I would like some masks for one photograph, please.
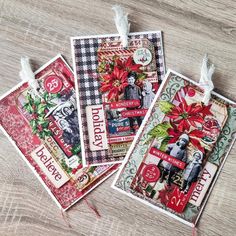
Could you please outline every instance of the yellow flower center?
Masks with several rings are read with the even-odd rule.
[[[119,80],[115,80],[113,83],[114,88],[115,87],[119,87],[121,84]]]

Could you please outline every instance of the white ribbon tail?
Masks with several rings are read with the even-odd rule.
[[[208,65],[209,63],[207,55],[205,55],[202,62],[201,73],[201,77],[199,82],[199,86],[203,88],[204,92],[204,95],[202,101],[205,105],[208,105],[209,101],[211,97],[211,93],[214,88],[214,85],[212,81],[212,76],[215,70],[215,66],[213,64],[209,65]]]
[[[128,22],[128,14],[125,14],[123,10],[120,5],[116,5],[111,8],[114,10],[115,14],[115,18],[114,18],[117,30],[121,38],[122,44],[125,49],[128,45],[128,36],[130,29],[130,24]]]
[[[40,96],[38,91],[39,89],[40,88],[38,83],[32,70],[31,66],[29,62],[29,58],[27,57],[21,57],[21,66],[22,68],[19,74],[22,80],[23,81],[28,82],[29,86],[33,89],[36,95]]]

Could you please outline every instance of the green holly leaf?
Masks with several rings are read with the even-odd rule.
[[[73,146],[71,150],[71,152],[75,155],[79,153],[80,151],[81,153],[81,148],[80,144],[76,144],[78,145]]]
[[[161,143],[161,145],[159,149],[161,151],[165,152],[167,150],[167,146],[170,139],[170,137],[167,137],[163,139]]]
[[[49,95],[46,91],[43,95],[44,100],[47,101],[49,97]]]
[[[34,101],[34,103],[36,106],[36,107],[41,103],[41,99],[40,98],[36,97]]]
[[[41,131],[43,132],[40,132],[41,136],[40,138],[45,139],[46,136],[45,131]]]
[[[149,143],[152,139],[159,138],[164,138],[168,137],[168,133],[167,130],[172,127],[170,123],[166,121],[164,122],[159,124],[149,131],[148,134],[150,136],[146,142],[144,143]]]
[[[29,104],[31,103],[26,103],[23,107],[28,113],[32,114],[34,110],[33,109],[31,105]]]
[[[173,104],[167,101],[160,101],[159,104],[160,110],[165,114],[169,113],[172,109],[174,106]]]
[[[164,121],[164,122],[157,125],[151,130],[148,133],[148,135],[155,137],[162,137],[162,138],[168,135],[167,130],[172,127],[170,123],[166,121]]]
[[[36,120],[32,119],[31,121],[30,119],[30,126],[34,129],[38,128],[37,127],[37,123]]]
[[[143,73],[139,74],[138,73],[137,80],[142,81],[146,79],[147,75]]]
[[[45,108],[46,110],[46,105],[44,104],[40,104],[37,108],[38,115],[39,114],[44,114]]]
[[[51,136],[52,134],[52,132],[50,130],[46,129],[44,131],[45,136]]]
[[[97,166],[92,166],[91,168],[90,166],[89,172],[92,173],[95,171],[96,167]]]
[[[49,121],[45,121],[42,123],[41,124],[43,128],[47,128],[49,124]]]
[[[37,129],[36,128],[32,128],[32,133],[35,134],[37,133]]]
[[[27,99],[30,105],[33,105],[34,101],[31,95],[28,93],[26,96]]]
[[[51,94],[50,99],[50,100],[54,98],[57,98],[57,94]]]
[[[55,106],[55,104],[50,102],[47,103],[47,108],[51,108]]]

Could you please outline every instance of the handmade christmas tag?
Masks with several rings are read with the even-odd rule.
[[[116,165],[110,165],[82,167],[80,139],[74,83],[73,73],[62,57],[58,55],[41,68],[35,73],[35,81],[23,82],[19,84],[0,99],[0,111],[1,115],[0,120],[1,128],[13,144],[56,202],[59,207],[65,210],[88,193],[113,173],[117,167]],[[23,80],[26,75],[22,73]],[[23,62],[23,70],[25,66]]]
[[[235,139],[234,134],[236,130],[236,104],[216,93],[212,92],[211,99],[206,93],[207,89],[203,90],[198,84],[180,74],[173,71],[169,70],[136,137],[112,186],[114,188],[161,211],[170,215],[189,225],[194,226],[197,222],[210,193]],[[209,104],[207,97],[210,98]]]
[[[94,165],[108,163],[121,162],[126,154],[135,135],[153,99],[161,81],[164,75],[164,62],[161,32],[129,33],[127,47],[123,47],[122,41],[119,35],[87,36],[88,37],[73,37],[71,40],[74,62],[74,67],[78,93],[80,123],[82,142],[82,156],[84,165]]]

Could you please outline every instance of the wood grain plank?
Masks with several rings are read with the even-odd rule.
[[[0,95],[20,81],[18,74],[20,67],[19,60],[22,55],[26,55],[32,58],[34,70],[40,66],[60,52],[71,64],[70,36],[116,33],[111,7],[116,3],[121,4],[130,15],[131,31],[163,30],[166,62],[167,67],[176,70],[197,81],[199,77],[200,66],[203,55],[207,53],[216,66],[214,80],[217,90],[226,96],[236,99],[236,63],[236,2],[232,0],[204,0],[200,1],[192,0],[148,0],[113,1],[103,0],[76,0],[42,1],[30,0],[0,0],[0,41],[1,53],[0,76]],[[4,135],[0,132],[0,235],[22,235],[26,236],[37,235],[91,235],[95,236],[112,235],[192,235],[192,230],[186,226],[158,212],[111,189],[110,186],[114,176],[109,179],[88,196],[89,201],[94,201],[102,216],[99,220],[82,200],[70,210],[64,220],[60,212],[50,197]],[[204,211],[198,227],[198,235],[210,236],[221,235],[231,236],[235,235],[236,227],[235,222],[236,200],[235,196],[236,186],[234,179],[236,178],[236,148],[234,147],[226,163]]]

